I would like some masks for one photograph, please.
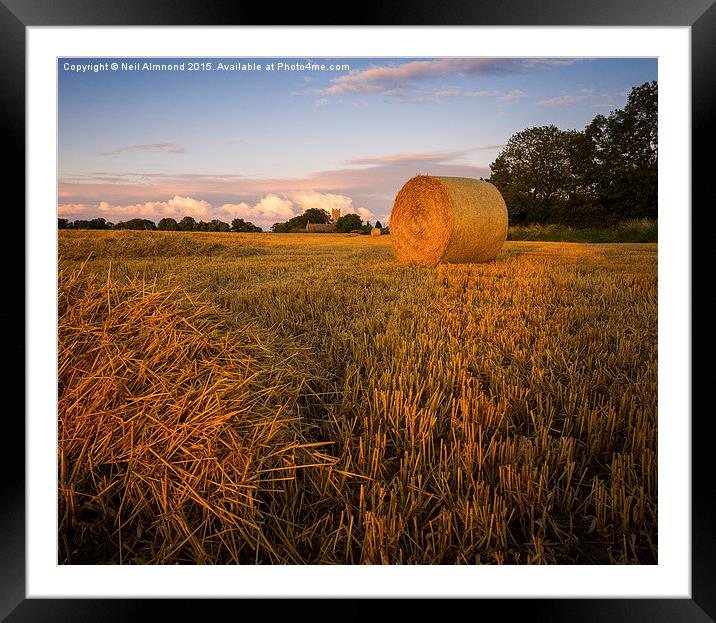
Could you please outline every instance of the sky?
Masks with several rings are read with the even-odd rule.
[[[490,165],[513,134],[526,128],[553,124],[562,129],[582,129],[596,116],[624,106],[630,89],[657,78],[657,58],[275,58],[59,58],[58,63],[58,216],[72,220],[102,217],[114,223],[132,218],[148,218],[156,223],[164,217],[230,221],[240,217],[268,230],[273,223],[285,221],[309,208],[340,209],[342,214],[358,213],[364,221],[387,223],[396,193],[415,174],[490,177]]]

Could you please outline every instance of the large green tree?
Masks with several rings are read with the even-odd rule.
[[[525,129],[514,134],[491,166],[492,172],[490,181],[499,188],[508,206],[511,223],[538,222],[550,221],[555,207],[561,212],[564,205],[580,186],[579,173],[571,157],[578,148],[579,132],[561,130],[553,125]]]
[[[179,231],[194,231],[197,225],[197,223],[194,218],[189,216],[184,216],[178,224]]]
[[[231,230],[233,232],[244,232],[255,233],[262,232],[262,229],[252,223],[240,218],[232,219]]]
[[[300,218],[304,218],[306,223],[323,224],[327,224],[331,222],[331,216],[326,210],[317,208],[310,208],[303,213]]]
[[[113,228],[113,224],[102,217],[89,220],[77,220],[73,222],[73,229],[92,229],[105,230]]]
[[[177,231],[179,228],[177,221],[173,218],[167,217],[160,220],[157,225],[158,230],[165,231]]]
[[[229,224],[225,222],[218,219],[213,219],[208,225],[208,231],[215,232],[229,232],[230,228]]]
[[[514,134],[492,164],[490,181],[498,187],[507,203],[510,223],[559,223],[578,226],[609,225],[625,219],[642,217],[657,218],[657,180],[657,85],[655,81],[631,89],[625,108],[612,111],[608,116],[599,115],[582,131],[560,129],[553,125],[529,128]]]
[[[153,221],[146,219],[136,218],[126,221],[117,223],[113,227],[113,229],[123,230],[156,230],[157,227]]]
[[[355,230],[361,229],[362,225],[362,221],[359,215],[354,213],[353,213],[340,216],[335,223],[336,231],[346,233]]]
[[[625,108],[610,112],[609,116],[598,115],[585,129],[585,134],[590,144],[592,161],[591,180],[596,195],[608,214],[617,219],[640,217],[656,218],[658,209],[658,93],[656,80],[631,89]]]

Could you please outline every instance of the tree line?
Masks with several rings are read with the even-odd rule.
[[[136,218],[114,224],[102,218],[97,218],[90,220],[78,220],[72,221],[62,218],[58,219],[58,229],[129,230],[189,231],[206,232],[263,232],[261,228],[252,223],[239,218],[232,220],[231,224],[216,219],[206,222],[202,220],[197,222],[193,217],[187,216],[178,221],[173,218],[163,218],[156,225],[152,220]]]
[[[273,223],[271,231],[275,233],[296,233],[305,232],[307,224],[328,224],[332,223],[332,217],[326,210],[317,208],[311,208],[306,210],[303,214],[296,216],[284,222]],[[334,223],[336,232],[342,233],[357,232],[365,234],[369,234],[371,229],[374,227],[382,229],[382,224],[378,220],[374,226],[367,220],[364,224],[359,214],[351,213],[339,217]]]
[[[163,218],[157,223],[148,219],[135,218],[115,224],[103,218],[71,221],[65,218],[58,218],[58,229],[93,230],[136,230],[169,231],[210,232],[243,232],[255,233],[264,231],[258,226],[239,218],[232,220],[231,224],[216,219],[206,222],[201,220],[197,222],[193,217],[187,216],[178,221],[173,218]],[[326,210],[312,208],[284,223],[276,223],[270,228],[274,232],[282,233],[291,232],[305,232],[307,223],[318,223],[327,224],[332,222],[331,217]],[[382,224],[378,220],[374,226],[367,220],[364,224],[358,214],[348,214],[338,218],[335,224],[337,232],[347,232],[358,231],[369,234],[372,227],[383,228]]]
[[[652,81],[633,88],[630,92],[625,107],[611,112],[608,116],[598,115],[582,130],[561,130],[553,125],[530,128],[514,133],[491,166],[491,175],[487,180],[500,190],[508,207],[510,224],[552,223],[581,227],[601,226],[631,219],[642,218],[656,219],[658,206],[657,167],[658,138],[657,115],[657,81]]]

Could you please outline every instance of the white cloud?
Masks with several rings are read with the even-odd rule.
[[[180,215],[195,215],[198,217],[209,217],[212,207],[207,201],[194,199],[190,197],[175,196],[175,197],[166,202],[165,214]]]
[[[170,153],[179,154],[188,152],[185,147],[176,143],[168,143],[135,144],[119,147],[108,151],[100,152],[100,155],[107,156],[113,156],[121,153],[143,151]]]
[[[349,213],[353,210],[352,203],[352,198],[346,195],[327,193],[321,193],[314,191],[304,191],[294,193],[290,196],[302,209],[302,211],[313,208],[326,210],[330,214],[333,209],[340,209],[342,215]]]
[[[213,206],[206,201],[187,197],[175,196],[167,201],[148,202],[129,205],[114,205],[104,201],[100,202],[97,209],[110,221],[117,222],[125,219],[140,218],[155,220],[166,217],[181,218],[185,216],[191,216],[198,219],[209,217]]]
[[[154,201],[124,205],[112,204],[106,201],[101,201],[97,204],[77,203],[66,203],[58,206],[58,213],[61,217],[74,218],[95,218],[99,216],[114,223],[135,218],[145,218],[156,222],[162,218],[171,217],[179,219],[185,216],[191,216],[197,219],[211,219],[212,205],[205,200],[199,200],[189,197],[176,196],[166,201]]]
[[[463,92],[463,95],[469,97],[496,97],[501,95],[501,91],[497,90],[480,90],[478,91],[469,91]]]
[[[565,95],[561,96],[539,101],[538,100],[537,105],[543,106],[564,107],[570,106],[577,102],[580,98],[576,96],[572,95]]]
[[[416,152],[397,154],[392,154],[380,156],[355,158],[344,161],[348,165],[387,165],[428,162],[445,162],[457,159],[463,156],[472,150],[468,149],[462,150],[426,152]],[[488,148],[492,146],[475,147],[474,149]]]
[[[469,58],[467,59],[447,59],[419,60],[402,63],[392,63],[385,65],[376,65],[363,70],[355,70],[332,80],[330,87],[315,92],[321,95],[335,95],[343,93],[386,93],[391,89],[430,80],[443,79],[453,76],[472,76],[518,74],[529,72],[542,68],[558,65],[570,64],[581,59],[545,59],[481,58]]]
[[[374,213],[366,208],[361,207],[356,210],[355,209],[355,213],[360,214],[362,221],[368,221],[375,222],[376,218]]]
[[[71,204],[62,204],[58,206],[58,217],[75,217],[80,216],[84,214],[93,207],[89,205],[85,204],[77,203]]]
[[[580,90],[577,94],[569,94],[538,101],[537,105],[543,106],[564,107],[570,106],[584,100],[596,97],[605,97],[603,96],[595,96],[593,89],[585,88]]]
[[[458,89],[454,87],[449,87],[444,89],[440,90],[435,93],[435,97],[451,97],[458,96],[460,93]]]
[[[355,208],[351,197],[346,195],[311,191],[298,191],[281,196],[271,192],[253,204],[247,202],[225,203],[215,208],[210,202],[189,197],[176,196],[168,200],[120,205],[112,204],[106,201],[101,201],[97,204],[71,203],[61,204],[58,209],[59,216],[67,218],[86,218],[100,216],[113,223],[134,218],[144,218],[157,222],[163,218],[171,217],[179,220],[185,216],[190,216],[198,220],[220,219],[229,222],[236,218],[242,218],[267,229],[275,222],[285,221],[312,208],[324,209],[330,213],[334,209],[341,209],[341,214],[358,213],[364,220],[376,218],[372,212],[365,208]]]
[[[352,198],[346,195],[329,193],[322,193],[315,191],[297,191],[281,197],[274,194],[267,195],[254,205],[244,202],[236,204],[223,204],[217,209],[218,217],[230,221],[236,218],[243,218],[267,229],[274,223],[285,221],[304,212],[309,209],[324,209],[331,215],[332,209],[340,209],[342,216],[347,214],[356,213],[364,220],[374,221],[376,217],[374,213],[365,207],[354,207]]]
[[[416,104],[434,104],[439,102],[439,98],[435,97],[423,97],[425,96],[411,97],[407,96],[405,97],[401,97],[400,101],[401,103]]]
[[[274,194],[269,194],[252,206],[245,202],[234,204],[223,204],[218,209],[222,214],[231,219],[238,218],[243,218],[246,220],[256,219],[256,224],[274,223],[278,220],[287,220],[295,216],[294,205],[292,201],[287,199],[282,198]]]
[[[505,95],[499,97],[499,99],[506,101],[517,101],[525,97],[526,97],[526,93],[518,89],[508,91]]]
[[[359,215],[363,221],[368,220],[374,221],[376,217],[374,213],[365,207],[354,207],[352,197],[343,194],[323,193],[313,191],[303,191],[290,194],[290,198],[301,208],[300,213],[310,209],[322,209],[331,214],[333,209],[340,209],[341,216],[354,213]]]

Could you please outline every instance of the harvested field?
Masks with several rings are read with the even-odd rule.
[[[58,442],[59,560],[60,564],[652,564],[657,563],[657,244],[595,244],[506,241],[496,262],[420,268],[395,261],[389,236],[59,231]]]

